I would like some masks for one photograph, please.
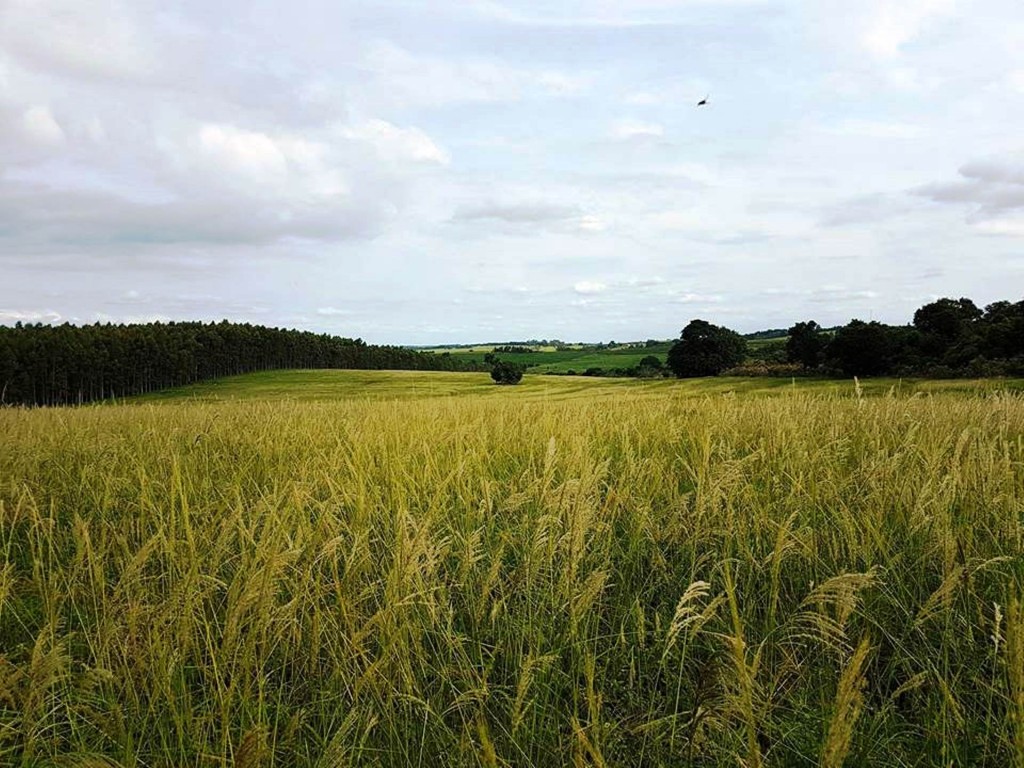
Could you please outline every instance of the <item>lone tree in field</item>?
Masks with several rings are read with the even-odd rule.
[[[518,384],[522,379],[525,368],[523,365],[512,362],[497,360],[491,370],[491,377],[497,383],[511,385]]]
[[[727,369],[742,363],[746,355],[746,341],[737,333],[729,329],[717,326],[700,319],[694,319],[684,328],[678,341],[673,345],[668,354],[667,365],[676,376],[682,378],[690,377],[715,376]]]

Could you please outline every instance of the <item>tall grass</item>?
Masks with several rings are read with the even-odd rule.
[[[1024,587],[1024,397],[1009,395],[857,398],[831,395],[685,398],[664,394],[541,402],[477,396],[387,402],[223,403],[0,412],[0,765],[244,766],[1024,765],[1024,621],[1018,599]]]

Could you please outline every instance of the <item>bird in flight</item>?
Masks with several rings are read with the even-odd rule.
[[[707,105],[709,95],[706,95],[703,99],[698,102],[697,105],[698,107]]]

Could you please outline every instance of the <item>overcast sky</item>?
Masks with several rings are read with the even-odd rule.
[[[1019,0],[566,0],[519,2],[513,0],[0,0],[0,323],[224,318],[410,344],[556,337],[571,340],[668,338],[696,316],[746,332],[812,318],[826,326],[858,318],[907,323],[916,307],[939,296],[970,296],[979,303],[1024,298],[1024,11]]]

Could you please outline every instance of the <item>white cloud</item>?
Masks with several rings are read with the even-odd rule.
[[[628,119],[618,121],[613,124],[610,133],[613,138],[621,140],[627,140],[639,138],[659,138],[665,135],[665,129],[661,124]]]
[[[437,107],[461,103],[482,103],[515,102],[530,96],[575,96],[586,90],[593,80],[589,73],[568,72],[555,69],[512,66],[498,58],[490,56],[440,56],[415,54],[389,40],[377,39],[365,45],[358,68],[369,77],[355,89],[362,100],[372,108],[417,105]]]
[[[584,295],[590,295],[602,293],[607,290],[607,285],[601,282],[586,280],[578,282],[574,285],[574,291],[579,294]]]
[[[839,135],[856,136],[875,139],[914,139],[922,136],[922,130],[919,126],[906,123],[859,119],[846,119],[829,130]]]
[[[401,128],[381,119],[369,119],[342,130],[342,136],[368,143],[383,157],[390,160],[410,160],[417,162],[447,165],[450,159],[447,153],[435,144],[427,134],[415,127]]]
[[[554,94],[571,95],[578,94],[588,88],[591,82],[591,77],[587,75],[574,75],[556,71],[546,71],[539,74],[537,81],[543,88]]]
[[[156,14],[157,9],[147,0],[139,0],[133,4],[112,0],[89,3],[78,0],[7,0],[0,8],[0,46],[28,63],[46,70],[63,73],[75,77],[111,77],[135,79],[151,74],[156,68],[159,58],[157,43],[147,35],[141,20]]]
[[[863,34],[862,41],[867,51],[880,58],[893,58],[901,52],[901,48],[920,34],[928,24],[953,13],[956,6],[956,0],[901,0],[894,2],[884,0],[876,6],[874,15]]]
[[[973,224],[974,229],[982,234],[1016,238],[1020,238],[1024,237],[1024,216],[1010,216],[997,219],[990,219],[978,221]]]
[[[1007,74],[1005,81],[1006,85],[1012,90],[1018,93],[1024,94],[1024,69],[1019,69]]]
[[[653,106],[663,103],[663,98],[657,94],[647,91],[640,91],[628,94],[624,100],[625,104],[636,106]]]
[[[267,180],[271,177],[284,175],[288,169],[288,162],[282,149],[274,140],[264,133],[244,130],[233,126],[203,125],[198,132],[199,147],[208,158],[230,171],[251,178],[255,181]]]
[[[0,324],[6,324],[19,322],[28,323],[59,323],[62,319],[61,314],[52,310],[26,310],[0,309]]]
[[[704,294],[689,292],[678,293],[672,292],[672,299],[675,303],[690,304],[718,304],[724,301],[724,296],[716,294]]]
[[[512,224],[535,224],[560,223],[575,219],[578,215],[577,207],[556,202],[544,201],[498,202],[494,201],[462,207],[456,211],[452,218],[455,221],[496,220]]]
[[[654,277],[646,278],[632,277],[627,280],[627,284],[631,287],[636,287],[642,289],[648,289],[664,285],[666,281],[661,276],[652,276]]]
[[[28,139],[34,143],[44,145],[58,145],[64,142],[65,135],[63,130],[48,107],[37,105],[29,108],[24,112],[22,120],[23,128]]]

